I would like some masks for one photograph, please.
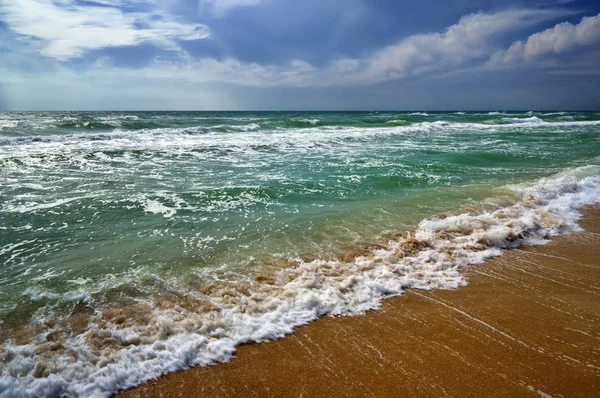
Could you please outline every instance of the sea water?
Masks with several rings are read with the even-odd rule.
[[[543,244],[550,236],[577,230],[578,207],[600,201],[600,112],[476,112],[0,112],[0,396],[103,396],[179,369],[229,360],[240,343],[278,338],[324,315],[355,315],[378,307],[382,298],[403,293],[405,288],[456,288],[466,283],[459,270],[522,244]]]

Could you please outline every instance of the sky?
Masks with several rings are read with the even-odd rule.
[[[484,110],[575,110],[600,109],[600,3],[596,0],[185,0],[0,0],[0,110]]]

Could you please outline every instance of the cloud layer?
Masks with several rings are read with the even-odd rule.
[[[412,35],[363,59],[343,58],[335,59],[320,67],[316,67],[305,61],[298,59],[291,60],[284,64],[264,64],[244,62],[232,58],[218,59],[206,57],[189,57],[175,61],[158,61],[137,72],[155,78],[181,78],[193,82],[224,82],[249,86],[286,86],[299,87],[308,86],[363,85],[420,75],[426,73],[452,71],[473,61],[486,62],[498,49],[497,37],[516,30],[529,28],[545,21],[572,14],[572,12],[563,10],[553,10],[543,11],[532,9],[523,9],[489,13],[480,12],[464,16],[455,24],[448,27],[446,31]]]
[[[214,87],[233,92],[279,89],[290,93],[313,89],[336,94],[348,89],[372,93],[383,92],[392,99],[401,94],[380,89],[400,84],[411,87],[412,82],[431,80],[442,83],[465,77],[469,81],[485,75],[509,81],[508,75],[516,72],[540,79],[567,76],[572,82],[583,76],[596,76],[600,59],[600,5],[592,13],[579,8],[580,0],[559,5],[555,3],[529,8],[498,9],[495,0],[482,0],[494,4],[485,11],[468,6],[463,12],[446,15],[455,2],[441,6],[439,16],[431,11],[431,0],[410,6],[402,2],[376,3],[354,0],[339,4],[309,0],[302,2],[268,0],[0,0],[0,103],[10,103],[10,96],[39,92],[42,86],[54,91],[69,90],[109,93],[130,90],[133,99],[153,86],[152,94],[173,91],[164,97],[175,98],[184,91],[191,97],[207,92],[197,88],[211,86],[211,97],[231,102],[233,95],[218,95]],[[407,12],[420,7],[426,20],[412,22]],[[202,96],[202,104],[216,102]]]

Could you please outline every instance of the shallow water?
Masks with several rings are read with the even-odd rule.
[[[465,284],[458,269],[499,253],[499,248],[544,241],[549,235],[576,230],[577,207],[600,199],[600,113],[594,112],[325,112],[50,112],[42,113],[0,113],[0,310],[2,349],[0,395],[104,395],[171,370],[228,359],[237,343],[278,337],[322,315],[356,313],[377,306],[383,296],[401,293],[404,288],[449,288]]]

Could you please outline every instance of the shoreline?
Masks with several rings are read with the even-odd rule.
[[[600,205],[581,209],[584,216],[580,223],[585,232],[556,237],[547,245],[506,250],[501,256],[462,270],[469,284],[456,290],[407,290],[405,294],[384,300],[380,309],[355,317],[325,317],[295,330],[293,334],[279,340],[238,345],[235,357],[228,363],[190,369],[165,375],[159,379],[119,393],[117,397],[224,396],[388,396],[592,396],[600,389],[600,234]]]

